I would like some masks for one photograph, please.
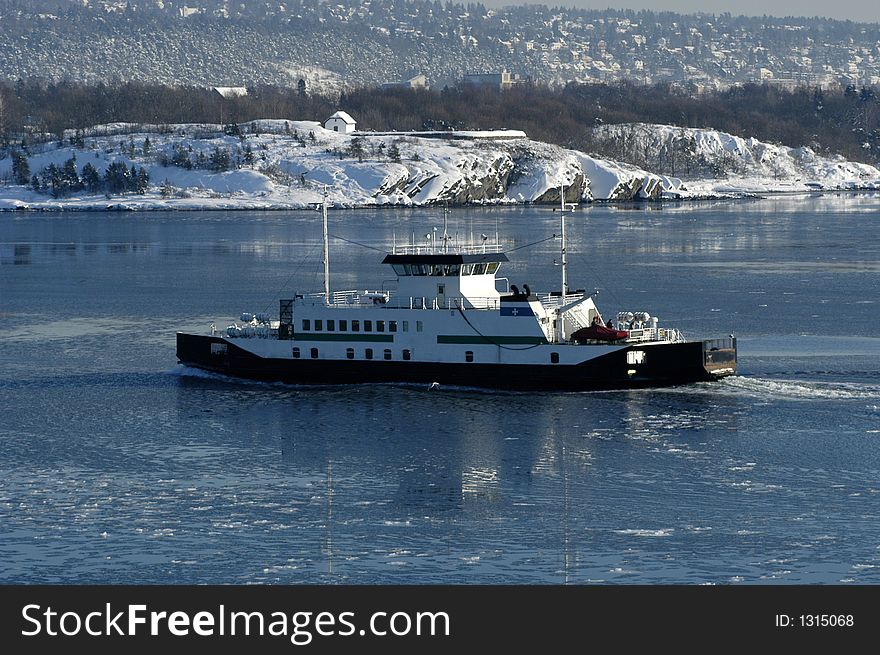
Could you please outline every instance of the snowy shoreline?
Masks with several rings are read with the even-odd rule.
[[[238,125],[233,133],[222,125],[188,124],[167,126],[105,125],[77,133],[69,131],[62,142],[43,144],[26,153],[29,175],[45,178],[47,169],[72,165],[78,175],[85,167],[103,171],[112,164],[143,168],[149,175],[149,184],[142,194],[108,195],[77,190],[56,198],[29,185],[13,184],[12,157],[6,156],[0,163],[0,211],[286,211],[313,208],[325,198],[333,208],[426,207],[442,204],[464,206],[559,205],[561,186],[567,203],[675,202],[753,198],[784,194],[880,191],[880,171],[874,166],[819,156],[808,148],[789,148],[709,130],[640,124],[603,127],[599,137],[618,141],[624,148],[635,138],[652,153],[670,152],[697,174],[713,169],[715,176],[686,180],[530,139],[515,130],[443,133],[335,133],[311,121],[260,120]]]
[[[106,212],[174,212],[229,211],[277,212],[288,211],[313,211],[320,206],[317,202],[310,205],[261,204],[247,201],[203,203],[199,202],[179,203],[164,201],[151,202],[144,199],[132,202],[76,203],[7,204],[0,197],[0,214],[21,213],[50,213],[73,212],[91,213]],[[872,187],[860,188],[816,190],[777,190],[705,195],[690,195],[680,198],[612,200],[595,200],[578,206],[582,209],[592,206],[661,205],[687,204],[714,201],[758,201],[776,197],[820,196],[827,195],[878,193],[880,189]],[[383,209],[392,211],[399,209],[432,209],[437,205],[395,205],[391,204],[337,205],[331,203],[329,207],[334,210]],[[469,203],[449,206],[461,208],[526,207],[538,204],[527,201],[499,201],[492,202]],[[542,202],[540,206],[551,207]]]

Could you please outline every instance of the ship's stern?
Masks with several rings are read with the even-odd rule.
[[[710,379],[718,379],[735,374],[737,366],[737,343],[735,337],[731,336],[726,338],[702,340],[703,366]]]

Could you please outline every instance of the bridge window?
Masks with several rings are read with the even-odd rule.
[[[389,332],[396,333],[397,331],[397,321],[391,320],[393,321],[389,321]]]
[[[389,349],[385,349],[384,352],[384,359],[387,360],[391,360],[392,358],[392,351]]]
[[[424,276],[428,274],[428,270],[426,265],[420,264],[413,264],[411,267],[412,275],[417,276]]]
[[[644,364],[646,359],[646,355],[645,351],[637,350],[627,351],[627,363],[631,365]]]
[[[488,264],[487,263],[487,268],[486,272],[489,274],[493,274],[494,275],[498,269],[501,263],[497,262],[492,262]]]
[[[444,274],[447,276],[458,276],[460,272],[460,264],[448,264],[444,266]]]
[[[465,358],[466,362],[473,362],[474,360],[474,355],[473,351],[466,351],[465,354]]]
[[[423,322],[421,321],[416,321],[416,332],[422,332],[423,330]]]
[[[321,319],[317,319],[314,321],[314,325],[315,331],[322,331],[323,329],[323,322]]]
[[[345,332],[348,328],[348,324],[347,320],[340,320],[339,323],[339,330]]]
[[[327,331],[334,331],[335,329],[335,321],[331,319],[332,320],[327,320]]]
[[[347,348],[346,351],[346,357],[349,359],[354,359],[354,348]]]
[[[402,322],[402,331],[404,332],[408,332],[409,330],[409,322],[405,320],[403,321]]]
[[[370,320],[364,320],[364,331],[367,332],[371,332],[372,330],[372,321]]]
[[[408,349],[404,349],[402,352],[402,359],[408,362],[411,358],[411,351]]]
[[[318,348],[311,348],[310,350],[310,354],[311,358],[315,359],[318,358],[319,353],[318,352]]]
[[[355,319],[356,320],[352,320],[351,324],[351,328],[353,332],[359,332],[360,330],[360,321]]]
[[[302,330],[305,331],[310,331],[311,323],[310,319],[303,319],[302,322]]]
[[[368,348],[366,349],[365,350],[365,359],[370,360],[374,359],[373,358],[373,350],[372,348]]]
[[[401,276],[405,276],[409,274],[405,269],[404,265],[400,264],[392,264],[392,267],[396,275]]]
[[[474,264],[474,268],[472,274],[475,275],[481,275],[486,273],[487,265],[482,263]]]
[[[385,330],[385,321],[379,320],[377,321],[376,322],[376,331],[379,332],[384,332]]]

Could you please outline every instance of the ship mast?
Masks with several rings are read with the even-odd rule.
[[[443,250],[444,254],[448,253],[448,242],[449,238],[448,233],[448,215],[449,211],[448,209],[448,205],[444,205],[444,227],[443,236],[444,246]]]
[[[565,204],[564,185],[560,185],[561,212],[560,216],[561,222],[561,293],[559,309],[557,311],[558,342],[563,343],[565,339],[564,320],[564,313],[561,309],[566,306],[567,283],[566,235],[565,230]]]
[[[561,283],[562,300],[564,305],[567,289],[567,269],[566,246],[565,217],[565,213],[566,209],[565,204],[564,185],[560,185],[561,207]]]
[[[323,240],[323,268],[324,286],[325,304],[330,305],[329,270],[329,243],[328,220],[328,193],[325,185],[322,206]]]

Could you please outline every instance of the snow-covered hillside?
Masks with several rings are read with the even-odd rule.
[[[724,196],[732,193],[851,188],[880,188],[880,172],[875,167],[821,158],[807,148],[791,149],[708,130],[686,130],[665,126],[638,126],[641,146],[660,151],[686,136],[693,168],[720,171],[725,177],[683,181],[677,177],[658,175],[628,164],[592,157],[584,153],[530,140],[520,131],[438,133],[335,133],[309,121],[262,120],[239,125],[240,134],[226,134],[220,125],[193,124],[170,126],[105,125],[88,130],[83,136],[68,132],[64,144],[52,143],[32,148],[27,157],[31,176],[53,164],[60,168],[73,157],[79,175],[88,163],[102,174],[113,161],[145,168],[151,183],[145,194],[113,195],[80,191],[56,198],[27,186],[12,184],[12,158],[0,159],[0,209],[85,209],[304,208],[319,202],[326,191],[332,204],[338,207],[451,203],[559,203],[559,186],[565,187],[566,201],[577,202]],[[634,126],[605,126],[605,138],[631,138]]]
[[[880,183],[880,171],[874,166],[847,161],[840,157],[822,157],[808,147],[793,148],[762,142],[754,138],[744,138],[709,129],[698,129],[649,124],[620,124],[603,126],[594,132],[604,145],[628,160],[642,162],[652,170],[672,171],[672,175],[687,176],[686,195],[714,195],[736,193],[877,188]]]

